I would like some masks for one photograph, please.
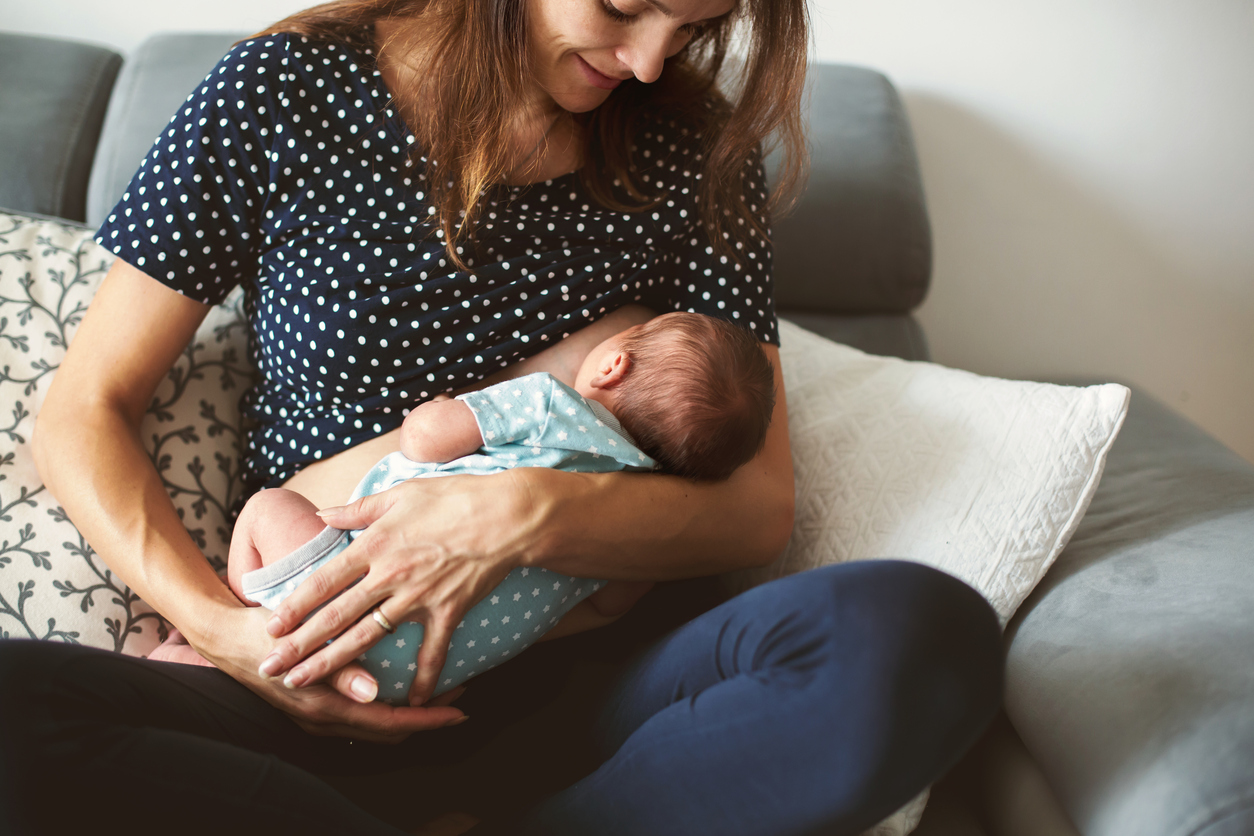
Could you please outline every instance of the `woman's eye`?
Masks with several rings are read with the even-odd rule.
[[[608,16],[617,21],[622,22],[628,21],[634,16],[625,13],[621,11],[608,0],[601,0],[601,4],[604,11]]]

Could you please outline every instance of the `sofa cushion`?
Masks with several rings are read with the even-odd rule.
[[[1249,833],[1254,822],[1254,474],[1254,467],[1179,415],[1136,390],[1125,427],[1110,453],[1105,476],[1073,540],[1009,627],[1006,712],[1080,831],[1091,836]]]
[[[895,88],[884,75],[866,68],[828,64],[812,64],[807,78],[806,119],[811,158],[808,183],[795,208],[777,219],[773,227],[777,309],[795,308],[828,313],[907,313],[921,303],[929,287],[932,259],[931,234],[917,158],[907,115]],[[767,161],[769,175],[777,159],[774,154]]]
[[[122,61],[121,55],[102,47],[37,36],[0,32],[0,161],[0,206],[15,210],[62,217],[80,221],[84,219],[87,183],[107,104]]]
[[[141,655],[147,654],[164,634],[165,625],[104,564],[69,521],[36,472],[30,446],[34,420],[67,345],[114,257],[94,243],[88,230],[73,225],[0,213],[0,395],[6,416],[0,423],[0,518],[0,633],[7,637],[61,640]],[[239,478],[240,426],[238,399],[251,373],[244,364],[246,338],[237,295],[209,314],[181,358],[158,388],[141,428],[141,437],[189,532],[217,569],[224,569],[229,541],[229,507],[242,488]]]
[[[785,321],[781,323],[781,346],[797,492],[797,509],[792,538],[783,555],[771,565],[726,576],[733,590],[824,564],[867,558],[898,557],[917,560],[953,574],[983,593],[1005,623],[1047,570],[1078,525],[1101,476],[1105,456],[1126,414],[1128,389],[1116,384],[1080,388],[989,378],[931,364],[873,356],[831,342]]]

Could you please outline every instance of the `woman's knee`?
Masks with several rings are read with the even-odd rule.
[[[781,664],[802,667],[844,680],[853,674],[866,680],[859,686],[881,693],[883,700],[906,700],[923,713],[950,716],[956,728],[981,730],[1000,705],[1004,653],[1001,632],[995,612],[984,598],[967,584],[939,570],[910,561],[876,560],[833,565],[779,579],[745,594],[757,597],[754,618],[793,627],[773,630],[776,637],[795,636],[790,646],[775,642]]]

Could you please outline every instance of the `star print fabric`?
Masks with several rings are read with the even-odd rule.
[[[652,470],[657,463],[634,446],[610,413],[546,373],[536,373],[459,396],[473,411],[485,442],[478,452],[446,463],[413,462],[398,452],[384,457],[357,486],[351,500],[383,491],[410,479],[467,474],[486,475],[514,467],[546,467],[579,472],[610,472],[624,470]],[[483,600],[470,609],[456,629],[434,695],[439,695],[516,655],[546,633],[564,614],[606,584],[603,580],[574,578],[539,568],[517,568]],[[327,529],[308,543],[270,566],[243,575],[242,584],[247,597],[272,610],[312,573],[345,549],[358,533]],[[403,705],[416,672],[415,658],[424,635],[423,625],[406,621],[363,654],[361,662],[380,684],[379,700]]]
[[[175,113],[96,237],[99,242],[144,272],[190,298],[212,305],[242,283],[251,335],[250,352],[261,377],[242,401],[251,424],[244,470],[249,490],[282,483],[301,467],[398,427],[409,408],[442,392],[456,390],[535,353],[625,304],[640,302],[658,311],[690,310],[734,321],[766,341],[777,342],[769,242],[746,231],[738,243],[739,261],[714,253],[696,207],[702,137],[674,120],[645,118],[634,141],[642,180],[663,197],[655,208],[626,214],[597,205],[574,174],[523,187],[496,187],[490,193],[474,243],[463,252],[471,271],[458,270],[448,261],[425,195],[431,162],[409,160],[414,137],[393,105],[368,42],[316,43],[294,35],[276,35],[240,42]],[[746,168],[746,201],[765,218],[767,193],[759,159]]]

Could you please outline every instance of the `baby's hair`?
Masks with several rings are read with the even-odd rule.
[[[707,315],[679,312],[656,317],[624,336],[620,345],[631,361],[618,391],[615,412],[626,431],[634,437],[641,449],[670,473],[692,479],[721,480],[755,456],[763,446],[775,403],[774,369],[757,339],[746,330]]]

